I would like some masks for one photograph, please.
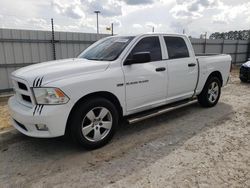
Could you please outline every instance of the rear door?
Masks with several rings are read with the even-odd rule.
[[[125,77],[126,97],[127,111],[133,112],[140,111],[146,108],[148,108],[166,101],[166,88],[167,90],[166,81],[167,83],[166,76],[167,69],[166,68],[166,63],[162,59],[162,47],[160,47],[164,44],[160,42],[159,36],[147,36],[139,39],[134,46],[133,46],[126,59],[131,59],[133,54],[139,52],[150,52],[151,57],[151,61],[146,63],[138,64],[127,65],[123,65],[123,69]]]
[[[181,37],[171,36],[163,36],[167,50],[168,54],[168,58],[166,61],[168,69],[168,89],[167,94],[168,100],[175,99],[190,97],[191,97],[194,91],[196,85],[198,73],[198,67],[196,59],[194,55],[195,54],[190,54],[192,46],[188,46],[188,41],[185,37],[179,36]]]

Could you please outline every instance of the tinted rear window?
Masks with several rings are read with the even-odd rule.
[[[182,58],[189,57],[189,52],[185,42],[183,39],[184,38],[176,37],[164,37],[165,42],[167,47],[169,58],[170,59]]]

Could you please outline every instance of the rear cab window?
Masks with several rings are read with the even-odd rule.
[[[183,38],[180,37],[164,36],[164,40],[167,48],[169,59],[174,59],[185,58],[190,57],[188,49],[186,43]]]
[[[142,52],[149,52],[151,57],[151,62],[154,61],[158,61],[162,60],[162,54],[161,50],[160,41],[158,36],[149,36],[151,37],[147,37],[143,38],[137,43],[129,54],[127,58],[128,59],[132,59],[133,54],[135,53]]]

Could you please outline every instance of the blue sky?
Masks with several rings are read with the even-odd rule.
[[[180,33],[185,29],[186,34],[196,37],[205,32],[211,33],[217,31],[221,32],[224,31],[250,29],[250,2],[247,0],[161,0],[44,0],[40,1],[36,0],[24,0],[20,1],[12,0],[0,0],[0,28],[7,28],[33,29],[42,30],[50,30],[50,18],[53,17],[55,24],[55,30],[60,31],[91,32],[96,32],[96,15],[92,12],[99,9],[101,12],[99,21],[101,33],[108,33],[105,28],[114,22],[114,33],[121,34],[147,33],[151,31],[151,27],[154,26],[156,32]]]

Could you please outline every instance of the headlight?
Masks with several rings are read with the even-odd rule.
[[[36,101],[39,104],[64,104],[68,102],[69,100],[69,98],[58,88],[33,88],[34,93]]]

